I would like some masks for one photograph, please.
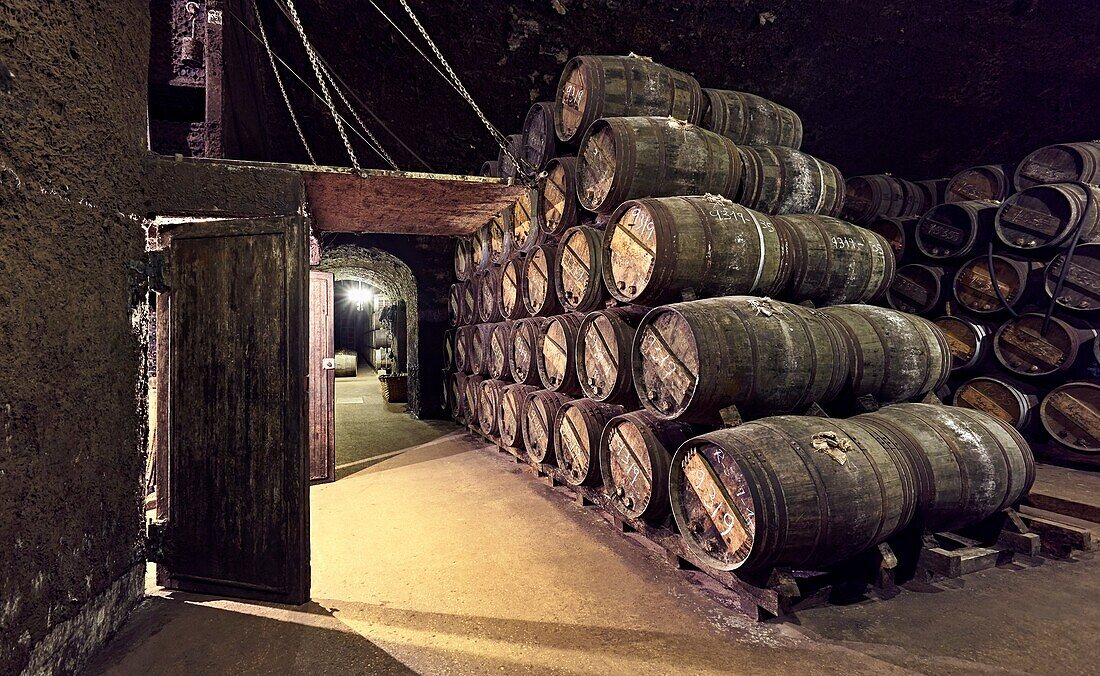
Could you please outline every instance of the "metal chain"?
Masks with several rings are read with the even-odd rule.
[[[354,107],[350,103],[336,81],[331,72],[325,64],[321,61],[321,67],[323,72],[341,100],[349,111],[362,130],[370,140],[371,149],[378,153],[394,170],[401,171],[396,163],[384,148],[377,138],[365,124]]]
[[[521,172],[525,179],[534,174],[533,168],[524,160],[519,159],[513,154],[505,136],[489,121],[431,38],[411,8],[405,0],[398,0],[436,57],[447,73],[454,87],[473,109],[481,121],[491,133],[505,154]]]
[[[304,28],[297,13],[293,0],[285,0],[286,6],[291,16],[292,21],[302,41],[320,86],[321,91],[349,155],[352,166],[357,173],[362,174],[363,170],[359,164],[352,145],[344,127],[341,117],[338,113],[319,63],[317,55],[306,35]]]
[[[274,76],[294,126],[311,163],[316,166],[317,162],[305,137],[296,114],[293,109],[277,65],[273,51],[269,43],[257,0],[252,2],[260,36],[273,70]]]

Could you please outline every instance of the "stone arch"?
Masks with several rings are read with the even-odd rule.
[[[409,411],[419,411],[419,346],[417,281],[409,266],[393,254],[378,248],[368,248],[355,245],[341,245],[322,251],[317,270],[332,273],[335,281],[361,281],[379,289],[395,301],[404,301],[406,309],[406,359],[409,382]]]

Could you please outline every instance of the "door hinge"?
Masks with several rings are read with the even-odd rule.
[[[148,251],[143,258],[128,261],[130,297],[130,305],[131,309],[138,307],[146,298],[149,291],[160,292],[168,291],[167,278],[167,263],[165,251]]]

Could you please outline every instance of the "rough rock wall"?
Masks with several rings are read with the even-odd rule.
[[[21,669],[71,671],[113,630],[140,596],[143,565],[140,483],[144,426],[136,403],[141,353],[131,317],[127,261],[142,257],[144,239],[139,214],[141,165],[146,144],[147,0],[43,2],[32,0],[5,0],[0,6],[0,281],[0,431],[0,673],[18,673]]]
[[[518,132],[530,102],[551,99],[565,59],[581,53],[642,54],[695,75],[705,87],[741,89],[767,96],[798,111],[806,126],[805,149],[837,165],[847,175],[885,171],[916,179],[939,177],[972,164],[1015,161],[1042,144],[1100,137],[1094,111],[1100,106],[1100,61],[1095,50],[1100,3],[1083,0],[1056,2],[1033,0],[929,0],[925,2],[833,2],[825,0],[543,0],[512,2],[413,0],[410,4],[491,120],[506,133]],[[297,0],[298,10],[318,49],[373,110],[438,171],[474,172],[497,152],[471,110],[369,4],[343,0]],[[347,164],[329,115],[299,83],[290,87],[322,162]],[[268,131],[283,159],[301,159],[300,145],[273,86]],[[272,5],[263,6],[281,53],[312,83],[297,37]],[[417,41],[419,37],[396,0],[376,0]],[[405,169],[423,168],[380,129],[374,128]],[[382,164],[360,145],[364,161],[375,167]]]

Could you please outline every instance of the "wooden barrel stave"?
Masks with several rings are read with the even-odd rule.
[[[744,92],[703,88],[707,103],[700,125],[705,128],[728,138],[738,145],[776,145],[800,149],[803,135],[802,121],[794,111],[762,97]]]
[[[809,213],[837,216],[842,212],[846,189],[844,177],[835,166],[800,151],[778,146],[739,146],[742,162],[742,182],[734,201],[750,208],[772,215]]]
[[[638,306],[620,306],[586,314],[578,329],[576,361],[577,377],[584,395],[596,401],[623,404],[633,408],[637,403],[630,364],[631,351],[637,328],[648,309]]]
[[[950,374],[951,354],[949,342],[937,326],[928,320],[912,315],[870,305],[842,305],[821,309],[821,313],[833,320],[847,339],[851,369],[846,393],[857,399],[871,397],[876,404],[886,404],[918,398],[943,386]]]
[[[463,407],[466,415],[466,423],[472,427],[480,427],[479,419],[480,405],[481,383],[485,380],[483,376],[479,374],[472,374],[467,377],[465,382],[464,399],[464,403]]]
[[[522,426],[526,408],[527,396],[540,389],[535,386],[517,383],[512,383],[503,388],[500,407],[501,413],[498,425],[501,442],[506,446],[517,448],[522,448],[524,444],[522,430]]]
[[[468,375],[460,371],[454,373],[450,382],[451,388],[451,392],[449,396],[451,414],[455,421],[463,425],[466,419],[465,404],[465,394],[466,382]]]
[[[1073,451],[1084,453],[1100,453],[1100,384],[1088,381],[1078,381],[1064,384],[1054,389],[1044,398],[1040,407],[1040,417],[1043,427],[1057,443]]]
[[[479,324],[473,326],[474,330],[471,335],[470,366],[471,371],[482,376],[489,376],[489,346],[491,334],[494,324]]]
[[[517,320],[513,325],[512,336],[512,345],[508,354],[510,372],[514,381],[518,383],[541,386],[539,376],[537,364],[538,357],[542,344],[541,338],[543,327],[550,320],[539,317],[534,317]]]
[[[549,160],[557,155],[557,140],[554,125],[554,110],[555,104],[551,102],[536,102],[529,110],[524,120],[522,128],[522,157],[535,172],[541,171]]]
[[[590,211],[608,213],[628,199],[682,195],[718,194],[732,197],[736,195],[741,181],[741,158],[736,145],[729,139],[691,124],[670,118],[640,117],[603,118],[590,127],[581,143],[577,163],[577,195],[582,206]]]
[[[497,379],[483,380],[480,385],[481,389],[479,403],[478,423],[483,433],[491,437],[497,436],[499,431],[500,407],[503,388],[511,383]]]
[[[510,257],[514,248],[514,233],[513,210],[508,208],[494,216],[489,222],[489,261],[491,265],[500,265]]]
[[[499,301],[501,313],[504,319],[517,320],[527,316],[527,309],[523,302],[522,295],[522,289],[524,285],[524,274],[527,268],[522,258],[514,257],[503,265],[498,278],[499,284]]]
[[[462,237],[457,237],[455,243],[454,266],[455,276],[458,281],[468,281],[476,266],[474,259],[474,239],[470,236],[464,236]]]
[[[577,334],[584,314],[578,313],[553,316],[542,328],[541,347],[536,354],[536,362],[541,383],[545,389],[580,396],[581,391],[577,377],[575,364]]]
[[[702,89],[693,77],[643,58],[632,56],[577,56],[567,63],[559,82],[555,103],[555,127],[558,138],[566,143],[575,143],[599,118],[650,115],[676,118],[695,124],[701,120],[705,101]]]
[[[845,180],[845,196],[842,217],[846,220],[858,225],[865,225],[880,217],[894,218],[911,216],[913,212],[911,204],[916,187],[907,187],[907,182],[886,174],[877,174],[850,177]]]
[[[450,285],[448,295],[448,317],[449,321],[452,326],[458,326],[466,323],[464,313],[464,295],[467,282],[460,282]]]
[[[514,322],[506,320],[492,325],[489,338],[488,371],[492,379],[507,380],[511,379],[510,363],[508,359],[508,353],[511,348]]]
[[[512,241],[508,259],[520,254],[525,254],[533,247],[542,242],[541,234],[533,217],[533,190],[525,190],[516,201],[511,210],[512,234]]]
[[[553,442],[553,424],[559,408],[573,398],[562,393],[543,390],[538,390],[528,394],[525,407],[522,427],[524,446],[528,456],[535,463],[554,465],[555,461]]]
[[[563,479],[571,485],[599,485],[601,481],[599,459],[600,437],[605,426],[611,419],[626,412],[623,406],[598,402],[584,397],[567,402],[559,408],[553,421],[554,449],[557,464],[563,471]]]
[[[498,266],[493,266],[477,274],[477,286],[479,294],[478,307],[478,315],[482,323],[493,323],[501,321],[503,317],[500,305],[500,283],[499,278],[502,268]]]
[[[587,226],[575,226],[564,232],[557,247],[553,269],[554,289],[560,305],[568,312],[590,312],[606,305],[607,294],[603,281],[602,271],[603,255],[602,249],[603,231]]]
[[[614,507],[627,517],[660,524],[670,513],[668,480],[672,453],[695,433],[694,427],[685,423],[663,420],[646,411],[632,411],[620,415],[607,422],[600,436],[599,456],[602,478],[608,495]]]
[[[704,423],[714,420],[720,409],[731,406],[750,413],[791,412],[834,397],[842,390],[849,371],[849,350],[837,325],[819,312],[786,303],[747,296],[731,296],[666,305],[651,310],[640,323],[632,352],[632,367],[635,389],[643,407],[660,418]]]
[[[577,174],[577,158],[573,156],[553,158],[547,164],[544,176],[540,178],[534,196],[533,212],[540,230],[547,236],[556,235],[588,218],[589,212],[582,207],[577,198],[576,178]]]

